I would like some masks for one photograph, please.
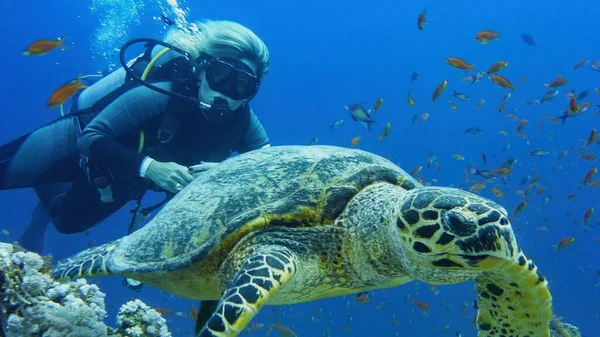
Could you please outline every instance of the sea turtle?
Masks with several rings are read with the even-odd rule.
[[[176,195],[146,226],[130,235],[98,247],[88,249],[58,263],[52,275],[59,278],[119,275],[134,279],[176,295],[212,304],[210,312],[200,315],[197,336],[237,336],[264,304],[290,304],[396,286],[415,280],[433,284],[452,284],[474,279],[478,295],[478,336],[550,337],[551,297],[546,280],[518,247],[505,209],[492,201],[456,188],[423,186],[396,165],[381,157],[364,151],[330,146],[280,146],[254,151],[231,158],[204,173]]]

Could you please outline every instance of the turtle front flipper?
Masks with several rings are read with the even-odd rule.
[[[475,279],[478,293],[478,299],[477,303],[478,311],[477,321],[479,337],[523,337],[527,336],[544,337],[550,337],[550,321],[552,317],[552,309],[551,304],[552,298],[547,281],[539,272],[536,265],[520,251],[515,262],[491,272],[485,272]]]
[[[242,332],[249,322],[258,312],[263,305],[282,287],[293,277],[296,271],[296,263],[294,255],[288,249],[283,247],[273,246],[251,256],[243,262],[241,267],[234,276],[233,280],[225,290],[215,311],[197,336],[202,337],[233,337]]]
[[[56,279],[71,279],[83,277],[102,276],[112,275],[107,265],[107,262],[111,254],[119,242],[115,241],[100,246],[87,249],[67,259],[59,261],[57,266],[52,271],[51,276]]]

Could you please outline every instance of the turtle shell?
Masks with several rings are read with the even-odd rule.
[[[365,151],[331,146],[279,146],[254,151],[230,158],[204,173],[181,191],[143,228],[117,242],[107,262],[110,271],[117,274],[128,275],[179,270],[210,259],[212,267],[201,268],[210,276],[240,239],[249,233],[261,230],[268,226],[329,226],[340,215],[349,201],[363,188],[377,182],[388,182],[408,190],[421,186],[417,181],[396,165],[382,157]]]

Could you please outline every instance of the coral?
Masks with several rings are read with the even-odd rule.
[[[59,282],[49,277],[50,261],[32,252],[26,252],[16,245],[0,243],[0,336],[15,337],[31,337],[35,336],[52,337],[130,337],[142,336],[171,337],[163,317],[139,300],[129,302],[122,306],[118,315],[116,328],[107,327],[103,321],[107,315],[104,302],[105,296],[96,285],[90,284],[84,279],[68,282]]]
[[[567,323],[563,322],[561,317],[555,316],[552,319],[550,324],[551,328],[551,337],[581,337],[580,331],[577,327]]]
[[[136,299],[136,300],[128,302],[121,307],[118,313],[117,322],[120,328],[116,331],[124,336],[139,337],[145,336],[152,337],[170,337],[165,320],[157,311],[153,310],[141,301]]]

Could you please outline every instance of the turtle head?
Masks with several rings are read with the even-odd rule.
[[[492,201],[459,189],[438,187],[423,187],[408,191],[405,198],[401,198],[397,221],[397,229],[399,233],[403,267],[408,274],[415,279],[429,283],[442,284],[456,283],[472,279],[485,271],[496,269],[510,261],[514,261],[518,253],[516,241],[505,209]]]

